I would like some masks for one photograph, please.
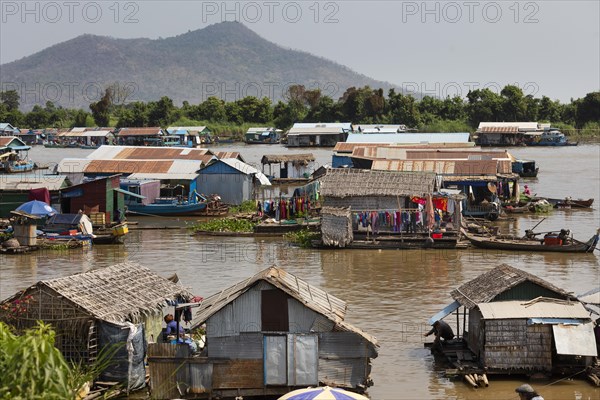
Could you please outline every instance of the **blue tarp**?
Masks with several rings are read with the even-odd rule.
[[[98,336],[100,348],[116,344],[120,344],[119,349],[113,358],[111,365],[104,370],[100,376],[101,380],[125,383],[128,390],[136,390],[144,387],[146,374],[144,362],[146,345],[143,324],[134,325],[130,324],[118,325],[103,321],[99,322]],[[135,326],[135,333],[130,337],[131,326]],[[128,346],[131,351],[131,355],[128,350]]]

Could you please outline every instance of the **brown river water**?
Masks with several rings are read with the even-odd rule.
[[[368,390],[371,399],[518,399],[513,389],[524,382],[524,378],[502,379],[491,377],[490,388],[472,390],[462,382],[446,379],[427,349],[423,348],[423,333],[428,330],[427,319],[453,300],[449,294],[452,289],[501,263],[507,263],[537,275],[569,291],[580,294],[600,285],[600,250],[590,254],[537,254],[474,250],[419,250],[411,251],[313,250],[291,247],[281,239],[192,237],[185,229],[171,230],[132,230],[124,245],[96,246],[92,250],[63,252],[56,251],[15,256],[0,255],[0,300],[39,280],[64,276],[125,261],[137,262],[166,277],[176,271],[184,285],[198,295],[207,296],[227,287],[271,265],[277,265],[348,302],[347,321],[377,337],[380,344],[379,357],[373,361],[372,375],[375,385]],[[596,198],[593,210],[556,210],[547,215],[527,215],[500,222],[502,230],[522,233],[546,217],[537,230],[571,229],[577,239],[588,240],[600,225],[600,144],[589,144],[565,148],[519,148],[510,150],[516,157],[536,160],[540,170],[538,178],[527,180],[533,192],[550,197]],[[600,390],[581,380],[531,381],[546,400],[581,399],[600,399]],[[258,166],[262,154],[279,154],[293,151],[279,146],[259,145],[220,145],[219,150],[240,151],[247,162]],[[41,163],[57,162],[64,157],[84,157],[91,151],[75,149],[47,149],[36,147],[30,151],[30,158]],[[140,226],[183,226],[194,220],[187,218],[168,219],[147,217],[138,219]],[[312,152],[320,165],[331,163],[331,151],[326,149],[300,149],[292,152]]]

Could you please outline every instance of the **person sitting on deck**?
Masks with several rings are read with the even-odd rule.
[[[519,395],[519,399],[522,400],[544,400],[542,396],[537,393],[529,384],[524,384],[520,386],[515,390]]]
[[[177,329],[177,321],[175,321],[173,314],[169,314],[164,317],[165,324],[166,322],[165,338],[166,338],[171,335],[175,336]],[[183,336],[184,332],[183,326],[179,325],[179,332],[180,336]]]
[[[529,196],[531,196],[531,192],[528,186],[529,185],[524,185],[524,189],[523,194]]]
[[[439,320],[434,322],[432,329],[428,332],[423,335],[426,337],[434,333],[435,333],[435,337],[434,344],[440,344],[440,338],[443,338],[445,341],[453,339],[455,335],[454,334],[452,329],[444,320]]]

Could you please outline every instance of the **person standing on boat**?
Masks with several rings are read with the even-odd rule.
[[[434,333],[435,333],[435,337],[434,344],[439,344],[442,337],[445,341],[453,339],[455,335],[454,334],[452,329],[444,320],[439,320],[434,322],[432,329],[428,332],[423,335],[426,337]]]
[[[515,390],[519,395],[520,400],[544,400],[542,396],[537,393],[529,384],[524,384],[515,389]]]

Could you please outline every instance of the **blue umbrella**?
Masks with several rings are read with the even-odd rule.
[[[34,200],[22,204],[15,210],[38,216],[45,216],[52,215],[57,213],[57,211],[44,202],[36,200]]]
[[[321,387],[301,389],[293,391],[279,398],[278,400],[369,400],[368,398],[359,394],[336,388],[326,387]]]

